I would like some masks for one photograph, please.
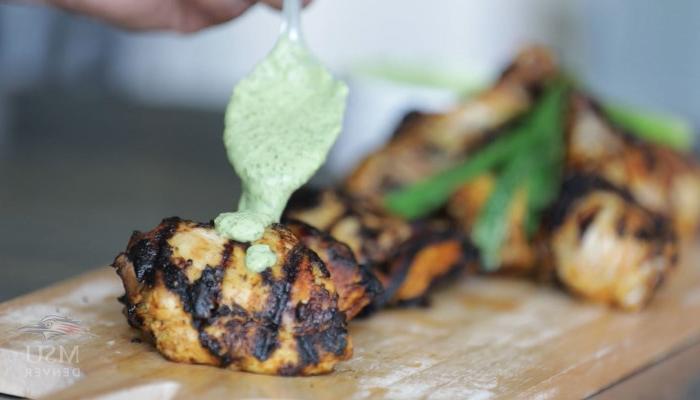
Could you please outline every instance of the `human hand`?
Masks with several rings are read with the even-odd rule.
[[[280,9],[284,0],[44,0],[48,3],[70,11],[95,17],[124,28],[134,30],[172,30],[182,32],[193,32],[234,19],[259,2]],[[303,0],[303,4],[307,5],[312,0]]]

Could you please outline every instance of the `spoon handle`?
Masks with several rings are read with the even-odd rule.
[[[284,0],[283,5],[284,22],[282,26],[282,33],[287,35],[289,39],[296,41],[301,41],[302,39],[300,24],[301,0]]]

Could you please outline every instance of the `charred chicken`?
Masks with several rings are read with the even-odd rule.
[[[322,260],[288,229],[279,224],[269,227],[260,242],[268,245],[279,255],[276,264],[262,273],[251,272],[246,268],[244,260],[247,245],[222,238],[207,224],[201,224],[170,217],[148,233],[135,232],[125,252],[120,254],[113,264],[123,281],[126,293],[122,300],[129,323],[149,336],[163,355],[174,361],[213,365],[260,373],[286,375],[310,375],[330,372],[337,362],[349,358],[352,352],[345,311],[340,304],[357,309],[356,303],[363,294],[354,293],[352,301],[341,301],[330,272]]]
[[[293,197],[286,212],[286,217],[301,221],[325,232],[333,238],[347,245],[359,263],[367,268],[382,283],[383,293],[376,299],[375,307],[390,304],[423,302],[430,288],[446,276],[466,266],[472,253],[460,234],[448,224],[437,221],[428,221],[409,223],[374,208],[370,202],[354,198],[341,191],[335,190],[312,191],[304,190]]]

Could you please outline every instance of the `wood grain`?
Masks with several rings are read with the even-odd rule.
[[[387,310],[367,320],[352,321],[351,328],[356,353],[350,361],[341,364],[332,375],[307,378],[288,378],[254,375],[209,367],[177,364],[164,360],[148,343],[132,342],[139,334],[127,326],[116,298],[123,290],[116,274],[107,267],[0,305],[0,392],[33,398],[71,399],[80,398],[108,399],[275,398],[392,398],[471,399],[522,398],[578,398],[588,396],[679,348],[700,341],[700,250],[696,248],[687,251],[683,266],[673,275],[648,309],[638,314],[626,314],[575,300],[554,288],[538,286],[529,282],[499,278],[467,278],[435,295],[430,308]],[[76,318],[90,334],[73,334],[44,340],[40,335],[18,331],[20,327],[31,324],[52,313]],[[45,356],[49,348],[55,348],[53,357]],[[65,353],[62,361],[59,357],[61,345]],[[78,356],[66,357],[77,348]]]

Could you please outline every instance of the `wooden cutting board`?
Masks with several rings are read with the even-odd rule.
[[[114,272],[106,267],[0,305],[0,393],[36,398],[46,396],[55,399],[115,399],[304,398],[318,399],[341,398],[402,398],[467,399],[526,398],[530,399],[577,398],[590,395],[681,347],[700,342],[700,248],[688,250],[682,266],[643,313],[627,314],[576,301],[555,288],[537,286],[529,282],[502,278],[466,278],[435,295],[430,308],[386,310],[369,319],[350,323],[356,355],[330,375],[306,378],[269,377],[202,366],[183,365],[166,361],[148,344],[133,340],[140,336],[127,325],[116,297],[123,293],[121,284]],[[54,325],[45,339],[37,325],[43,318],[54,315],[78,321]]]

